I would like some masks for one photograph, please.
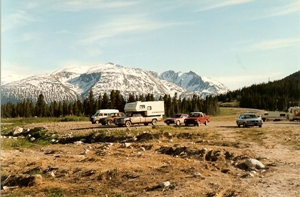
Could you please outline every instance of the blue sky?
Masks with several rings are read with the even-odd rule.
[[[1,68],[3,81],[10,81],[21,77],[50,72],[62,67],[74,65],[94,65],[111,62],[126,66],[161,72],[171,69],[177,71],[187,72],[191,70],[221,82],[232,90],[256,83],[279,79],[300,70],[300,0],[294,0],[166,0],[162,1],[144,0],[83,0],[42,0],[38,1],[26,0],[2,0],[1,10],[2,16],[1,34],[2,40]]]

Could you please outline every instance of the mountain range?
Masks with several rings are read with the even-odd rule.
[[[195,94],[204,98],[210,95],[216,95],[225,93],[229,90],[222,84],[201,76],[196,73],[191,71],[186,73],[177,72],[170,70],[160,74],[152,71],[147,71],[137,68],[126,67],[111,63],[107,63],[89,67],[69,67],[60,69],[52,73],[32,76],[16,81],[1,85],[1,95],[2,103],[23,101],[25,97],[36,101],[39,94],[43,94],[46,102],[68,100],[84,99],[92,88],[96,98],[99,94],[110,93],[111,90],[119,90],[122,95],[127,98],[130,93],[137,95],[150,93],[157,97],[162,95],[169,94],[172,96],[176,93],[180,98],[189,97]]]

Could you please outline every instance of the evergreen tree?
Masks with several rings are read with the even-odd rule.
[[[37,115],[35,116],[42,117],[46,116],[47,112],[46,110],[47,110],[46,102],[45,102],[43,94],[40,94],[37,101],[35,109],[35,113]]]
[[[95,108],[95,102],[92,88],[89,93],[88,102],[88,114],[86,115],[90,115],[89,116],[95,113],[96,109]]]
[[[135,99],[135,95],[133,93],[129,93],[129,97],[127,102],[135,102],[136,100]]]
[[[108,109],[109,107],[109,98],[107,94],[105,92],[102,99],[101,108],[102,109]]]

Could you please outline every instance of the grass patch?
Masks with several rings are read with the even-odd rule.
[[[39,139],[33,142],[28,141],[26,138],[20,138],[14,139],[6,138],[2,138],[1,141],[1,149],[4,150],[12,150],[28,148],[38,147],[50,144],[50,141],[42,139]]]
[[[247,141],[254,142],[260,145],[263,145],[263,140],[265,137],[265,133],[260,129],[245,128],[245,129],[237,131],[238,134],[240,134],[240,138],[243,140]]]
[[[29,148],[35,146],[35,144],[28,141],[28,140],[24,138],[12,139],[4,138],[2,139],[1,140],[1,149],[4,150],[10,150],[14,149]]]
[[[64,195],[64,191],[62,189],[58,188],[48,188],[44,190],[44,192],[47,197],[63,197]]]
[[[67,116],[63,117],[38,117],[20,118],[2,118],[1,121],[1,133],[5,135],[12,131],[16,126],[23,127],[28,124],[37,123],[57,122],[79,121],[88,121],[89,119],[88,117],[78,116]]]
[[[237,115],[242,111],[235,108],[232,108],[220,107],[220,112],[219,116],[228,116]]]
[[[61,122],[78,121],[87,121],[90,119],[88,117],[78,116],[67,116],[60,119]]]

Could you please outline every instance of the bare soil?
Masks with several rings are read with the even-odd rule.
[[[162,122],[157,127],[147,126],[137,126],[129,128],[111,128],[94,125],[89,122],[52,122],[26,125],[24,128],[45,127],[49,133],[57,133],[60,137],[67,136],[71,138],[77,135],[81,136],[84,143],[71,141],[30,148],[20,148],[16,150],[1,150],[1,170],[2,178],[1,195],[6,196],[221,196],[300,196],[300,122],[266,122],[262,127],[238,128],[235,124],[235,117],[229,116],[212,118],[208,126],[192,127],[186,127],[164,126]],[[265,165],[264,169],[252,169],[245,167],[244,161],[249,158],[257,159]],[[107,142],[94,140],[85,141],[84,136],[89,134],[100,135],[105,132],[110,134]]]

